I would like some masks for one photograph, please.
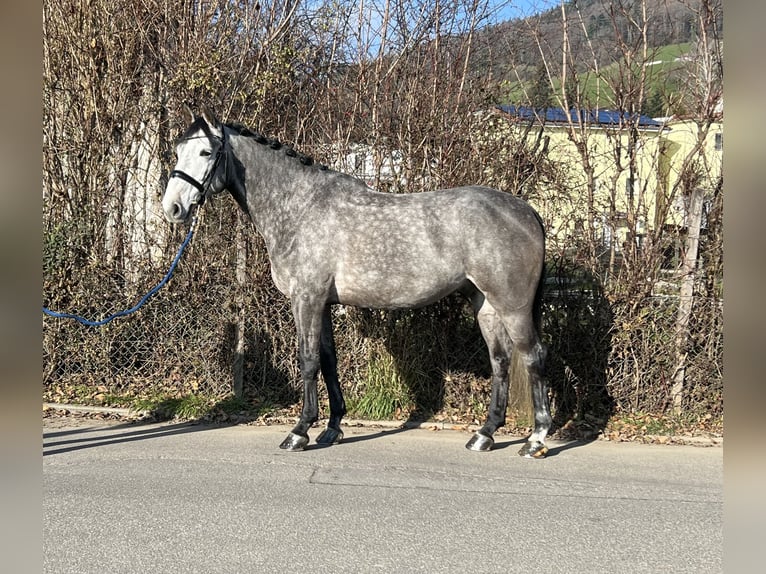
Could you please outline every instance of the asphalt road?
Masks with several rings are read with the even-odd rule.
[[[723,447],[669,446],[609,443],[550,443],[550,455],[542,461],[516,457],[522,438],[499,436],[495,451],[474,453],[462,447],[471,435],[456,431],[347,429],[344,443],[328,448],[310,448],[299,454],[277,449],[289,428],[245,426],[221,427],[187,424],[61,426],[43,428],[44,573],[293,573],[366,572],[439,573],[695,573],[722,572]]]

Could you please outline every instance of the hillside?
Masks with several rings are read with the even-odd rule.
[[[652,57],[648,63],[644,64],[646,76],[646,89],[641,112],[653,117],[682,113],[680,97],[688,70],[687,58],[692,48],[690,42],[657,47],[652,52]],[[616,98],[612,85],[619,80],[621,68],[620,64],[613,62],[599,68],[598,76],[591,69],[576,74],[577,84],[581,93],[580,99],[588,108],[613,107]],[[540,94],[539,82],[547,82],[546,78],[533,77],[525,80],[507,81],[500,86],[500,98],[503,103],[524,102],[529,98],[526,94]],[[554,78],[552,88],[547,88],[547,93],[559,94],[561,89],[561,78]],[[550,99],[547,104],[552,105],[556,100]],[[606,81],[599,82],[599,78]]]
[[[582,100],[595,107],[607,105],[614,100],[614,94],[604,88],[602,83],[600,97],[596,99],[594,70],[598,69],[601,78],[609,78],[624,62],[624,54],[631,51],[639,64],[647,66],[648,86],[644,104],[653,115],[663,115],[678,100],[675,95],[683,86],[683,58],[694,46],[697,18],[694,12],[700,1],[687,2],[680,0],[648,0],[647,5],[646,59],[642,59],[643,39],[630,19],[641,20],[638,2],[595,0],[579,0],[567,3],[568,35],[572,57],[568,63],[573,69],[583,94]],[[521,84],[526,87],[527,93],[539,91],[532,86],[545,81],[544,60],[555,77],[561,70],[563,29],[561,9],[557,7],[531,17],[510,21],[486,28],[477,36],[477,47],[471,64],[477,75],[492,77],[497,87],[496,98],[503,103],[526,103]],[[722,35],[722,16],[718,32]],[[558,89],[560,82],[554,81],[554,89]]]

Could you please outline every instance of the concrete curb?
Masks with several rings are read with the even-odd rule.
[[[432,421],[420,422],[380,420],[347,419],[341,424],[346,427],[362,427],[396,429],[401,428],[435,430],[454,430],[474,432],[479,429],[480,425],[470,425],[448,422]],[[61,403],[47,403],[43,402],[43,410],[65,411],[84,414],[110,414],[123,417],[139,419],[151,416],[151,411],[138,411],[126,408],[90,406]],[[295,421],[284,421],[278,418],[270,419],[266,418],[267,422],[291,424]],[[325,421],[320,421],[318,425]]]
[[[355,419],[347,419],[342,422],[343,427],[398,429],[420,429],[436,431],[444,430],[475,433],[481,426],[476,424],[467,424],[439,421],[427,421],[423,422]],[[151,411],[138,411],[126,408],[106,407],[53,403],[43,403],[43,410],[53,410],[87,414],[109,414],[137,420],[151,417]],[[706,447],[714,446],[723,447],[723,437],[676,436],[644,435],[649,444],[668,445],[684,445]],[[293,424],[293,420],[275,418],[264,418],[266,424]],[[641,440],[629,441],[611,441],[607,438],[601,436],[595,440],[614,442],[646,442]],[[322,420],[315,426],[320,426],[326,421]]]
[[[87,406],[62,403],[47,403],[43,402],[43,410],[48,410],[67,411],[75,413],[81,413],[85,414],[89,413],[100,414],[112,414],[125,417],[132,417],[139,418],[150,415],[150,411],[137,411],[126,408]]]

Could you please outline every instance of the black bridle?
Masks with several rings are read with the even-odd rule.
[[[201,196],[198,202],[196,202],[199,206],[203,205],[208,195],[221,192],[225,187],[225,185],[219,190],[212,189],[212,183],[222,158],[227,160],[226,148],[226,133],[225,128],[221,126],[222,137],[219,137],[208,130],[207,126],[203,126],[206,138],[220,141],[212,166],[203,179],[199,181],[184,171],[175,169],[170,172],[169,178],[178,177],[191,185],[199,191]]]

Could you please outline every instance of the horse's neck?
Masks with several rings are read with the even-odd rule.
[[[235,169],[238,173],[235,196],[238,202],[243,198],[248,212],[258,231],[264,238],[271,255],[279,251],[283,246],[291,244],[294,239],[301,212],[310,201],[312,187],[303,183],[305,179],[302,166],[297,159],[286,157],[284,150],[273,150],[251,138],[243,136],[231,136],[232,148],[238,165]]]

